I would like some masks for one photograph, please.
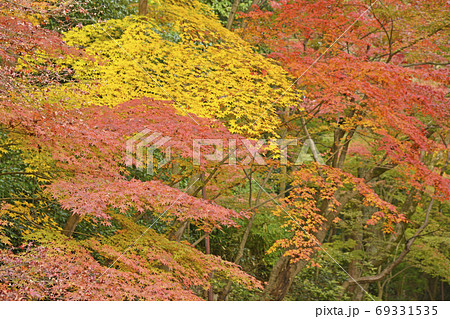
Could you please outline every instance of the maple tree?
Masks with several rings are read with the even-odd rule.
[[[46,71],[47,63],[37,63],[28,68],[28,62],[44,56],[44,61],[62,53],[72,58],[81,51],[68,48],[57,34],[15,17],[6,17],[1,21],[9,27],[1,29],[7,34],[13,23],[23,35],[33,34],[32,41],[24,45],[14,37],[5,37],[9,46],[5,51],[15,68],[4,62],[2,71],[18,69],[22,76],[9,82],[4,88],[1,104],[1,126],[9,141],[29,159],[24,171],[2,172],[2,175],[27,175],[36,177],[41,186],[41,199],[49,203],[56,200],[62,209],[69,210],[71,215],[63,229],[51,222],[43,225],[71,236],[82,217],[91,216],[104,223],[108,223],[114,210],[123,214],[134,212],[138,215],[150,212],[167,223],[175,218],[181,221],[189,220],[205,231],[223,226],[236,226],[235,219],[242,215],[206,200],[195,198],[165,184],[160,180],[138,180],[124,166],[126,138],[144,129],[154,130],[171,137],[169,145],[180,157],[191,157],[193,139],[213,137],[234,138],[221,123],[191,115],[182,117],[169,103],[148,99],[129,101],[113,108],[95,106],[80,108],[68,108],[66,103],[44,103],[35,108],[30,103],[40,103],[33,96],[37,91],[32,89],[37,81],[48,87],[60,85],[59,79],[48,78],[45,72],[36,74],[36,70]],[[35,264],[38,270],[42,264],[62,276],[58,287],[51,284],[49,274],[31,272],[19,278],[13,279],[8,275],[2,279],[2,297],[9,299],[90,299],[97,294],[85,289],[86,284],[100,273],[110,271],[106,263],[88,276],[82,268],[96,263],[88,252],[80,248],[76,248],[81,273],[71,273],[68,279],[64,273],[71,268],[70,259],[58,258],[54,245],[59,239],[45,232],[44,238],[51,237],[53,241],[37,240],[42,244],[52,247],[32,249],[31,255],[36,254],[42,259]],[[206,267],[205,260],[201,260],[202,269],[193,266],[195,251],[191,250],[190,257],[186,257],[187,269],[197,269],[202,272],[196,281],[194,273],[185,273],[180,267],[166,266],[177,273],[183,287],[161,281],[167,274],[132,262],[122,257],[122,252],[107,248],[102,248],[104,254],[122,261],[128,267],[135,267],[140,274],[144,269],[148,276],[148,292],[135,295],[131,294],[128,281],[121,292],[115,295],[108,291],[94,298],[131,299],[198,299],[189,289],[193,286],[207,286],[210,272],[221,272],[220,268]],[[12,195],[11,199],[1,205],[1,214],[12,218],[19,216],[35,218],[32,213],[36,208],[36,202]],[[28,255],[15,256],[2,252],[3,263],[12,264],[11,271],[17,274],[15,268],[30,263]],[[235,273],[238,280],[248,276],[231,264],[227,264],[226,268]],[[117,249],[125,249],[130,245],[121,240]],[[27,73],[33,74],[33,81],[22,81]],[[10,280],[22,282],[15,288],[9,285]],[[257,281],[250,279],[247,283],[254,287],[259,287]],[[32,233],[43,226],[33,222]],[[64,286],[73,280],[78,284],[74,287]],[[29,289],[20,291],[22,284],[29,284]],[[210,265],[224,263],[213,258]],[[68,255],[67,244],[63,246],[63,255]],[[34,276],[38,276],[37,286],[32,284]],[[8,238],[2,235],[2,242],[9,244]],[[61,291],[76,292],[73,297]],[[159,247],[163,243],[157,242],[154,247]],[[6,221],[2,225],[10,226],[10,222]],[[105,286],[115,285],[113,280]],[[4,152],[9,152],[6,142]],[[143,235],[149,230],[140,230]],[[149,233],[153,239],[157,235]],[[181,246],[186,244],[174,243]]]
[[[190,288],[198,289],[209,285],[209,274],[212,270],[219,276],[233,278],[242,284],[251,288],[262,287],[259,283],[239,269],[215,256],[205,255],[186,245],[172,242],[152,230],[147,230],[122,217],[121,221],[126,226],[118,234],[108,239],[106,244],[93,239],[82,241],[74,241],[54,232],[44,231],[36,232],[28,238],[41,245],[34,248],[31,242],[22,254],[14,254],[10,251],[1,251],[0,258],[2,265],[2,272],[0,276],[0,299],[5,300],[202,300]],[[140,238],[140,242],[131,249],[128,256],[122,256],[123,250],[129,247],[135,237],[145,231],[145,235]],[[109,264],[117,259],[113,267]],[[95,258],[91,252],[96,252]],[[27,271],[17,271],[24,268]]]
[[[226,300],[337,299],[392,298],[392,288],[402,273],[419,282],[417,270],[432,284],[448,282],[447,230],[449,189],[448,174],[448,4],[442,0],[337,1],[333,0],[257,1],[207,1],[222,21],[206,5],[196,1],[137,1],[133,7],[121,0],[119,12],[108,0],[83,1],[81,9],[71,2],[24,0],[0,3],[0,300]],[[126,142],[155,132],[166,139],[159,149],[138,146],[132,160]],[[308,142],[318,146],[300,163],[293,163]],[[272,138],[291,140],[285,154]],[[151,151],[155,165],[148,170],[141,170]],[[232,141],[236,144],[236,165],[231,165]],[[224,142],[221,146],[196,142],[215,139]],[[218,161],[210,155],[217,152],[224,154]],[[141,15],[124,17],[138,8]],[[268,165],[258,165],[258,157]]]
[[[352,174],[368,190],[384,179],[383,174],[393,170],[405,184],[401,187],[417,200],[412,207],[409,196],[402,204],[397,204],[397,212],[404,215],[393,216],[393,223],[386,221],[387,231],[394,232],[389,241],[400,242],[405,230],[404,217],[410,217],[417,208],[419,198],[444,201],[449,199],[448,179],[442,177],[441,168],[445,171],[445,161],[442,157],[448,150],[446,135],[448,131],[448,73],[445,42],[448,26],[448,4],[444,1],[383,1],[378,3],[361,1],[344,2],[336,1],[273,1],[271,11],[254,10],[246,15],[246,25],[240,35],[278,61],[298,79],[294,86],[306,91],[306,97],[298,111],[286,115],[285,125],[294,137],[299,130],[306,136],[314,136],[328,148],[319,148],[327,159],[326,164],[333,168]],[[351,199],[359,197],[357,191],[347,190],[328,177],[324,184],[311,188],[299,187],[297,193],[289,196],[285,205],[290,213],[285,225],[293,230],[292,239],[279,241],[277,245],[288,248],[275,265],[265,292],[268,299],[282,299],[286,294],[293,279],[306,265],[313,252],[308,246],[317,247],[317,243],[322,243],[339,213]],[[294,185],[305,185],[299,181],[322,179],[329,173],[326,167],[317,166],[307,180],[304,168],[295,169]],[[349,273],[360,284],[383,279],[389,271],[383,272],[378,276],[365,277],[356,268]],[[391,219],[384,212],[365,217],[367,224],[372,224],[381,218]],[[437,156],[442,159],[430,165],[429,156]],[[363,206],[376,207],[365,200],[357,199]],[[342,184],[349,175],[343,174],[337,180]],[[405,252],[409,251],[411,242],[407,240]],[[390,271],[399,259],[385,269]],[[380,207],[393,208],[390,203]]]
[[[276,135],[275,128],[279,120],[277,112],[300,100],[299,96],[293,92],[286,94],[274,105],[274,97],[283,92],[293,80],[281,68],[253,52],[250,46],[235,34],[223,28],[206,6],[196,2],[180,5],[167,2],[155,7],[145,18],[132,16],[121,20],[110,20],[104,23],[73,29],[65,34],[64,40],[70,45],[80,47],[98,58],[93,61],[67,59],[64,63],[73,70],[75,80],[79,82],[76,88],[87,93],[78,98],[88,104],[115,106],[132,98],[145,96],[176,101],[175,106],[181,110],[191,112],[200,116],[212,117],[223,120],[231,132],[241,134],[248,137],[258,137],[263,133]],[[66,94],[70,88],[66,87],[61,94]],[[72,82],[66,86],[73,86]]]

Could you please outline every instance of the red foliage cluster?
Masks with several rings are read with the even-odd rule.
[[[0,300],[193,300],[201,300],[192,289],[209,287],[210,272],[215,271],[241,282],[250,289],[261,288],[261,284],[232,264],[214,256],[205,255],[181,244],[162,239],[154,232],[151,237],[156,242],[136,245],[125,257],[121,250],[92,240],[82,246],[71,239],[56,239],[48,246],[33,247],[30,243],[25,253],[14,253],[0,249]],[[91,255],[92,250],[107,260],[121,259],[112,268],[104,266]],[[129,238],[122,243],[129,242]]]
[[[203,220],[205,229],[221,225],[235,225],[234,218],[240,218],[239,214],[210,202],[187,195],[177,189],[168,186],[157,180],[145,182],[127,178],[124,165],[126,138],[146,128],[172,138],[165,146],[170,147],[179,155],[191,158],[193,141],[200,138],[238,138],[227,131],[221,123],[191,115],[194,120],[179,114],[169,103],[150,99],[128,101],[114,109],[95,106],[86,109],[66,110],[60,107],[48,105],[41,109],[32,109],[15,105],[0,110],[1,124],[21,131],[28,136],[29,145],[34,149],[44,149],[50,152],[60,170],[64,171],[48,188],[64,207],[80,215],[89,214],[108,219],[108,209],[116,208],[123,212],[130,208],[134,208],[139,212],[149,210],[162,212],[167,210],[167,215],[172,215],[181,220]]]
[[[347,132],[355,128],[371,141],[369,145],[371,154],[383,152],[389,165],[404,167],[406,181],[423,190],[425,185],[436,187],[435,195],[445,200],[450,198],[449,181],[439,176],[439,169],[431,169],[423,163],[422,154],[442,151],[448,148],[443,140],[449,128],[450,110],[448,106],[449,64],[446,54],[448,35],[446,18],[450,10],[449,2],[444,0],[422,1],[418,0],[406,1],[393,0],[367,3],[361,0],[343,1],[323,0],[314,1],[304,0],[272,2],[273,11],[254,10],[245,15],[245,31],[241,35],[251,42],[269,51],[269,56],[277,60],[299,80],[295,84],[307,91],[303,105],[308,113],[335,126],[339,125]]]
[[[53,64],[50,59],[63,55],[77,55],[84,54],[79,50],[69,47],[62,41],[61,37],[58,33],[42,28],[19,16],[9,15],[2,15],[2,9],[6,11],[9,9],[3,7],[10,2],[0,4],[0,99],[4,98],[13,92],[20,95],[23,90],[30,84],[46,85],[54,82],[60,80],[59,75],[53,69]],[[44,59],[46,63],[36,64],[25,70],[16,70],[16,64],[21,61],[25,63],[25,60],[20,60],[26,56],[31,61],[38,58]]]
[[[114,269],[109,269],[107,273],[97,280],[107,269],[99,264],[87,251],[82,249],[50,248],[38,247],[23,256],[4,251],[0,251],[0,260],[2,264],[0,279],[0,300],[7,300],[201,300],[196,295],[185,289],[181,285],[156,274],[127,272]]]

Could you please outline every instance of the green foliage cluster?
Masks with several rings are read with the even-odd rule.
[[[43,21],[42,25],[46,28],[60,32],[66,31],[74,27],[81,27],[87,25],[95,24],[100,21],[104,21],[112,19],[121,19],[137,12],[136,6],[137,0],[77,0],[70,4],[67,9],[57,14],[50,15],[47,20]],[[60,1],[59,5],[64,5],[65,1]]]
[[[234,0],[199,0],[209,6],[212,10],[217,16],[222,24],[226,25]],[[244,0],[240,2],[237,12],[245,12],[249,10],[253,0]]]

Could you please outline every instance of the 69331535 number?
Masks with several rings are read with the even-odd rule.
[[[428,315],[433,316],[438,315],[437,306],[393,306],[388,305],[384,306],[377,306],[375,310],[376,315],[385,315],[394,316],[398,315],[403,316],[426,316]]]

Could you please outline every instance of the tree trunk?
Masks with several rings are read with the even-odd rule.
[[[288,256],[282,256],[275,264],[271,272],[268,283],[263,293],[263,300],[282,300],[286,295],[288,293],[296,275],[309,263],[303,259],[295,263],[291,262],[292,258]],[[335,194],[335,198],[342,204],[336,211],[330,212],[328,211],[330,200],[325,200],[320,203],[320,214],[328,220],[322,225],[322,229],[315,236],[320,246],[322,244],[332,224],[332,222],[339,214],[348,201],[356,195],[355,191],[347,193],[341,196],[338,190]],[[341,130],[339,131],[335,131],[334,142],[336,150],[338,149],[339,141],[344,137],[345,133]],[[311,139],[304,119],[302,117],[302,127],[305,134],[308,139]],[[319,163],[319,154],[313,149],[313,155],[315,162]],[[333,159],[333,167],[336,167],[340,164],[336,155]],[[341,156],[346,153],[346,148],[341,152]],[[347,136],[349,140],[352,138],[353,134]],[[322,176],[320,168],[318,174]]]
[[[227,25],[227,29],[231,30],[232,25],[237,11],[238,7],[240,3],[240,0],[235,0],[232,6],[230,14],[228,18]]]
[[[281,178],[279,187],[280,189],[280,194],[284,194],[286,190],[286,184],[287,172],[287,168],[284,164],[284,166],[281,166]],[[285,197],[285,195],[283,195],[280,197]]]
[[[187,221],[182,222],[178,221],[175,221],[172,232],[170,232],[168,236],[169,238],[170,239],[179,242],[181,239],[187,227],[189,222]]]
[[[356,243],[354,250],[358,250],[362,251],[364,250],[363,237],[363,230],[364,224],[363,222],[364,216],[360,216],[356,218],[355,224],[353,224],[353,232],[351,235],[351,237]],[[356,301],[362,301],[365,295],[365,290],[367,290],[367,287],[361,287],[357,285],[351,285],[347,290],[351,296],[351,300]],[[352,278],[356,278],[361,277],[362,273],[360,267],[360,260],[353,259],[349,264],[348,269],[348,273]],[[362,211],[362,215],[364,214]]]
[[[63,230],[63,232],[66,236],[71,237],[73,234],[77,225],[79,222],[81,218],[81,216],[77,214],[72,214],[68,219],[65,226]]]
[[[256,215],[256,211],[254,209],[242,238],[241,241],[238,252],[234,260],[234,264],[238,264],[240,260],[243,256],[245,247]],[[229,294],[231,290],[232,283],[229,279],[225,287],[219,295],[219,300],[227,300]],[[266,184],[270,177],[272,173],[273,167],[271,167],[256,197],[255,205],[258,205],[261,197],[263,188]],[[249,174],[245,173],[249,181],[249,200],[248,204],[250,210],[252,207],[252,178],[253,172],[251,167]]]
[[[305,268],[308,263],[306,260],[301,260],[295,263],[291,262],[292,258],[288,256],[283,256],[278,259],[271,272],[268,283],[263,293],[263,300],[282,300],[289,291],[295,277],[301,270]],[[322,244],[332,223],[329,218],[329,221],[324,223],[321,231],[317,233],[316,237],[319,243]],[[326,211],[325,207],[322,208]]]
[[[291,263],[291,258],[283,256],[278,259],[271,272],[270,276],[269,281],[264,291],[263,296],[263,300],[270,300],[279,301],[284,299],[290,288],[296,275],[306,266],[307,262],[308,261],[302,260],[296,263]]]
[[[139,0],[138,10],[138,14],[141,15],[147,15],[148,11],[148,0]]]
[[[253,0],[251,5],[250,6],[247,10],[246,13],[248,13],[252,11],[255,5],[259,5],[258,6],[264,2],[261,0]],[[240,27],[240,28],[244,29],[246,26],[246,22],[244,21],[242,21]]]
[[[206,254],[210,254],[210,241],[209,234],[208,232],[205,238],[205,250]],[[213,292],[212,281],[211,284],[209,288],[208,287],[207,296],[208,301],[214,301],[213,294]],[[211,280],[212,280],[213,274],[212,272],[210,275]]]
[[[235,264],[238,264],[243,255],[244,249],[250,233],[250,231],[256,215],[256,212],[253,212],[252,216],[250,217],[249,222],[247,226],[241,241],[240,245],[239,250],[234,261]],[[231,284],[233,283],[229,279],[225,287],[219,296],[219,300],[223,300],[226,301],[229,293],[230,293],[231,289]]]
[[[271,272],[268,283],[263,293],[263,300],[282,300],[289,291],[296,275],[305,268],[309,261],[301,260],[295,263],[291,262],[292,258],[288,256],[282,256],[274,266]],[[320,207],[321,215],[326,217],[327,221],[323,223],[322,228],[315,236],[320,245],[323,243],[326,236],[333,223],[332,221],[338,216],[340,212],[346,204],[351,199],[356,195],[356,191],[353,191],[341,196],[337,192],[336,198],[342,205],[335,211],[328,213],[329,201],[323,201]]]
[[[182,222],[177,220],[176,219],[173,225],[167,235],[170,240],[179,241],[180,241],[187,227],[189,222],[187,221]],[[195,184],[200,180],[201,176],[200,174],[193,174],[190,179],[188,188],[187,188],[186,192],[187,194],[192,196],[192,195],[195,190]]]
[[[343,284],[344,289],[348,289],[349,286],[358,284],[360,285],[374,283],[384,279],[399,265],[410,251],[412,246],[416,239],[420,236],[422,232],[427,226],[429,222],[429,218],[434,202],[435,198],[431,198],[430,202],[426,211],[425,219],[421,226],[418,228],[413,236],[406,240],[405,247],[397,257],[377,275],[371,276],[367,276],[359,278],[352,278]]]

